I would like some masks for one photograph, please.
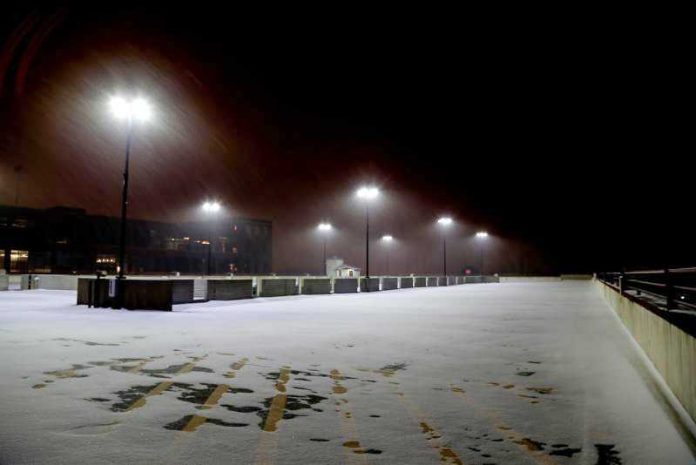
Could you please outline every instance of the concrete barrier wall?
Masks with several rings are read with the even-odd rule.
[[[172,304],[192,303],[194,300],[194,280],[172,280]]]
[[[400,288],[410,288],[414,287],[414,278],[412,277],[401,277],[400,280]]]
[[[7,275],[0,275],[0,291],[7,291],[9,288],[9,276]]]
[[[456,279],[456,284],[464,284],[465,280],[466,279],[462,276],[458,276]]]
[[[123,285],[125,286],[123,306],[127,309],[132,310],[158,310],[171,311],[173,303],[173,290],[174,282],[169,280],[124,280]],[[193,283],[191,281],[191,297]]]
[[[427,278],[425,277],[417,277],[415,278],[414,279],[414,287],[426,287],[427,285]]]
[[[253,297],[253,279],[221,279],[219,280],[208,280],[207,285],[208,300],[228,300],[247,299]]]
[[[438,278],[436,277],[427,277],[427,286],[430,287],[434,287],[438,285]]]
[[[465,278],[465,282],[466,284],[475,283],[481,283],[482,281],[482,277],[480,276],[466,276]]]
[[[500,282],[557,282],[561,280],[560,276],[508,276],[504,277],[500,277]]]
[[[612,288],[596,280],[598,287],[608,304],[616,313],[635,340],[639,344],[676,397],[694,421],[696,421],[696,377],[694,371],[696,364],[696,337],[686,332],[659,315],[660,310],[652,311],[638,303],[622,295]]]
[[[394,277],[385,277],[383,278],[382,279],[382,290],[393,290],[398,289],[398,278]]]
[[[485,276],[481,278],[484,283],[498,283],[500,282],[500,278],[497,276]]]
[[[561,274],[560,277],[561,280],[590,280],[594,277],[593,276],[588,274]]]
[[[358,278],[336,278],[334,281],[334,293],[356,293],[358,288]]]
[[[332,284],[330,278],[305,278],[301,280],[301,293],[309,295],[312,294],[330,294],[332,289]]]
[[[264,297],[269,297],[293,295],[299,294],[298,293],[297,279],[293,278],[272,278],[268,279],[260,279],[260,287],[259,296]]]
[[[450,285],[455,285],[457,280],[457,277],[453,276],[448,276],[447,279],[447,284]]]
[[[380,278],[360,278],[360,288],[361,292],[376,292],[380,291]]]
[[[38,274],[36,275],[32,275],[32,289],[63,290],[76,290],[77,288],[78,276],[74,275],[60,275]]]

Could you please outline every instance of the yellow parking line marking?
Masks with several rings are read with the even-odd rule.
[[[336,410],[339,414],[341,435],[344,439],[343,443],[346,461],[349,465],[358,464],[364,465],[369,464],[368,458],[364,455],[366,450],[361,444],[359,438],[355,421],[352,412],[349,408],[349,401],[341,396],[349,391],[341,383],[345,378],[337,368],[330,371],[330,377],[333,381],[332,391],[336,398]]]
[[[131,411],[137,408],[144,406],[146,402],[146,398],[151,396],[158,395],[167,390],[173,383],[170,381],[166,381],[160,383],[156,386],[149,392],[138,399],[125,410],[126,412]]]
[[[249,359],[245,357],[236,362],[235,362],[229,367],[232,369],[223,375],[228,378],[233,378],[236,376],[236,372],[240,370],[247,364],[248,360]]]
[[[515,444],[519,449],[538,463],[544,465],[558,465],[558,462],[546,454],[534,450],[534,446],[529,439],[522,434],[516,431],[503,422],[498,413],[480,407],[474,404],[464,393],[465,392],[461,387],[451,384],[450,389],[455,396],[461,399],[479,415],[486,417],[505,438],[507,440]]]
[[[185,364],[175,373],[176,375],[188,373],[192,371],[196,366],[197,362],[204,359],[207,355],[205,355],[201,357],[196,357],[192,358],[192,361]]]
[[[290,378],[290,368],[282,368],[277,382],[275,386],[276,389],[279,393],[273,399],[267,416],[264,424],[263,431],[270,432],[274,432],[277,428],[277,424],[282,418],[287,399],[286,390],[286,385]]]
[[[181,431],[188,432],[192,432],[196,430],[199,426],[203,424],[207,421],[207,417],[197,415],[193,415],[192,417],[186,425]]]
[[[286,385],[290,379],[291,368],[286,366],[281,368],[279,376],[274,389],[279,392],[274,397],[263,425],[259,444],[257,450],[255,463],[258,465],[273,465],[277,449],[278,441],[278,435],[268,433],[275,433],[282,418],[287,400],[286,389]]]
[[[126,373],[129,373],[134,374],[140,372],[145,364],[149,362],[149,360],[146,360],[141,362],[127,370],[126,369]]]
[[[226,384],[222,384],[217,386],[207,399],[201,408],[205,409],[209,409],[216,405],[219,400],[224,393],[228,392],[230,386],[224,385]]]
[[[464,465],[464,463],[453,448],[445,445],[442,439],[442,435],[436,428],[432,426],[432,422],[424,412],[420,408],[407,398],[403,392],[396,392],[397,397],[404,406],[409,416],[419,423],[422,432],[430,448],[434,450],[439,456],[441,463],[448,465]]]

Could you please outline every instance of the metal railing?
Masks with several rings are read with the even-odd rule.
[[[696,267],[684,268],[597,273],[597,279],[614,288],[620,293],[638,298],[654,305],[665,311],[678,310],[686,311],[696,315]]]

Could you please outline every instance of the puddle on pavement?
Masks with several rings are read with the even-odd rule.
[[[615,449],[615,444],[595,444],[596,451],[598,456],[596,465],[620,465],[623,463],[619,455],[619,451]]]
[[[527,377],[534,375],[537,372],[529,371],[520,371],[515,373],[517,374],[515,375]]]
[[[311,438],[308,440],[315,442],[327,442],[331,441],[329,439],[319,438]]]
[[[85,400],[91,401],[94,402],[109,402],[110,400],[110,399],[98,397],[93,397],[91,398],[86,398]]]
[[[184,429],[187,426],[194,416],[195,415],[187,415],[178,420],[165,425],[164,426],[165,429],[180,431]],[[221,420],[213,418],[205,418],[204,423],[211,423],[219,426],[230,427],[245,427],[250,425],[246,423],[228,422]]]
[[[41,383],[40,383],[32,386],[33,389],[39,389],[44,388],[48,385]]]

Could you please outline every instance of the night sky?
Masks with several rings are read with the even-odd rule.
[[[356,266],[363,266],[363,213],[352,194],[361,183],[375,183],[384,193],[374,211],[374,236],[389,233],[397,238],[391,257],[391,272],[438,272],[441,268],[440,240],[434,221],[440,214],[452,214],[458,225],[449,232],[450,269],[476,263],[472,233],[485,228],[492,234],[486,253],[488,271],[542,273],[696,264],[690,204],[692,178],[685,139],[687,120],[681,116],[683,70],[660,42],[611,20],[573,21],[563,14],[554,21],[523,19],[509,10],[482,15],[451,11],[351,9],[253,12],[190,4],[142,7],[102,6],[51,8],[15,7],[0,18],[0,204],[15,204],[15,166],[21,166],[19,204],[33,207],[76,206],[93,213],[118,215],[126,129],[109,115],[105,104],[113,93],[140,94],[152,101],[157,118],[137,128],[132,150],[131,213],[134,217],[174,221],[195,218],[205,198],[221,199],[230,213],[274,220],[274,270],[278,272],[319,272],[321,245],[314,229],[319,220],[330,220],[337,229],[328,249]],[[386,272],[384,249],[374,242],[373,274]]]

